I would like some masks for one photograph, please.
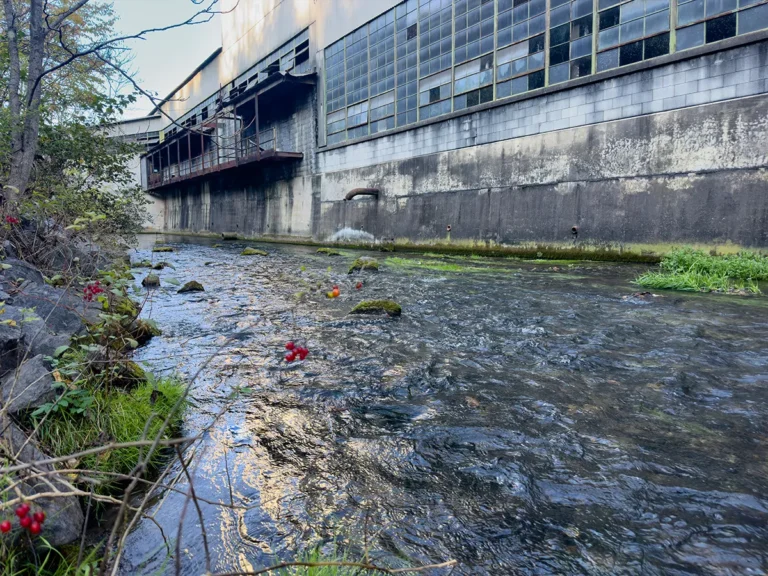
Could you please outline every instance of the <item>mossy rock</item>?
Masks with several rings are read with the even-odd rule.
[[[342,254],[338,251],[330,248],[319,248],[317,251],[318,254],[323,254],[329,256],[339,256]]]
[[[175,267],[171,264],[165,261],[160,261],[151,267],[155,270],[162,270],[167,267],[172,269],[175,270]]]
[[[116,371],[114,382],[120,386],[128,388],[133,388],[147,381],[147,376],[144,370],[135,362],[128,360],[123,360],[120,364]]]
[[[142,286],[149,288],[154,288],[160,286],[160,277],[154,274],[150,274],[142,280]]]
[[[225,245],[218,243],[212,245],[213,248],[221,248]]]
[[[256,255],[261,256],[268,256],[268,253],[265,251],[249,247],[247,247],[242,251],[241,256],[252,256]]]
[[[180,288],[176,293],[183,294],[181,293],[201,292],[205,291],[204,287],[199,282],[195,281],[189,281]]]
[[[401,306],[395,302],[390,300],[376,300],[374,301],[364,301],[355,306],[350,312],[350,314],[376,314],[385,313],[390,316],[400,316],[402,312]]]
[[[238,240],[238,236],[237,234],[227,233],[222,233],[221,238],[222,236],[222,240],[229,241],[231,241]]]
[[[134,322],[131,327],[130,336],[141,345],[145,344],[154,337],[162,334],[161,330],[152,322],[140,319]]]
[[[111,309],[107,309],[106,311],[128,317],[128,318],[133,319],[140,313],[137,305],[131,298],[125,297],[119,297],[115,296],[112,300]],[[109,304],[105,303],[105,308],[109,308]]]
[[[133,268],[150,268],[154,265],[148,260],[142,260],[144,261],[136,262],[132,263],[131,266]]]
[[[169,246],[155,246],[152,251],[154,253],[168,253],[175,252],[175,249]]]
[[[376,272],[378,272],[379,268],[379,264],[376,259],[364,257],[361,257],[354,261],[350,268],[348,273],[351,274],[357,271],[361,271],[366,270]]]

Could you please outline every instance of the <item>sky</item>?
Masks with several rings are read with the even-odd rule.
[[[128,43],[134,54],[133,68],[140,85],[143,89],[163,97],[179,84],[221,44],[219,16],[215,16],[211,22],[194,26],[187,26],[170,31],[148,34],[145,40],[135,40]],[[145,29],[165,26],[184,21],[201,9],[191,0],[113,0],[115,11],[119,19],[118,32],[122,34],[133,34]],[[153,107],[149,99],[142,97],[131,108],[125,111],[124,118],[134,118],[146,115]]]

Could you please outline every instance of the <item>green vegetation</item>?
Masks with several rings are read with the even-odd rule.
[[[402,311],[401,306],[395,302],[390,300],[376,300],[374,301],[363,301],[356,305],[350,312],[350,314],[367,314],[386,313],[390,316],[400,316]]]
[[[369,270],[370,271],[379,271],[379,264],[377,260],[372,258],[364,257],[360,257],[354,261],[350,268],[348,273],[351,274],[357,271]]]
[[[338,251],[330,248],[319,248],[317,251],[318,254],[323,254],[329,256],[339,256],[342,254]]]
[[[263,256],[268,256],[268,253],[265,251],[257,249],[251,247],[247,247],[242,251],[241,256],[250,256],[254,255]]]
[[[636,283],[644,287],[655,289],[666,289],[686,291],[761,293],[756,282],[768,280],[768,258],[756,252],[742,252],[730,255],[714,256],[699,250],[687,248],[670,252],[662,260],[659,272],[647,272],[638,277]]]
[[[19,549],[9,549],[3,550],[3,544],[0,544],[0,556],[4,561],[0,566],[0,576],[19,576],[27,574],[34,574],[38,576],[89,576],[97,573],[100,560],[101,546],[86,548],[78,564],[79,546],[74,545],[62,547],[58,549],[51,546],[45,539],[41,538],[41,543],[37,552],[37,562],[33,561]]]

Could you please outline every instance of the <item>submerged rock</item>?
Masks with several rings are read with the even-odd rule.
[[[24,363],[4,378],[0,386],[0,398],[4,406],[11,415],[18,412],[36,408],[55,399],[56,394],[54,387],[55,381],[49,367],[44,361],[41,354]]]
[[[354,261],[350,268],[348,273],[351,274],[357,271],[369,270],[370,271],[378,272],[379,268],[379,264],[377,260],[373,258],[364,257],[360,257]]]
[[[364,301],[355,306],[350,312],[350,314],[376,314],[385,313],[390,316],[400,316],[402,312],[401,306],[392,300],[377,300],[373,301]]]
[[[149,288],[160,287],[160,277],[154,274],[150,274],[142,280],[142,286]]]
[[[202,292],[205,291],[204,287],[199,282],[195,281],[189,281],[180,288],[177,292],[178,293]]]
[[[324,254],[328,256],[339,256],[342,254],[338,251],[330,248],[319,248],[317,251],[318,254]]]
[[[154,253],[166,253],[175,252],[175,249],[169,246],[155,246],[152,251]]]
[[[255,255],[264,256],[268,256],[268,253],[265,251],[249,247],[247,247],[242,251],[241,256],[248,256]]]
[[[157,263],[151,267],[155,270],[162,270],[167,267],[175,270],[175,267],[171,264],[165,261],[162,261]]]
[[[150,268],[154,265],[148,260],[142,260],[144,261],[135,262],[131,264],[132,269],[133,268]]]

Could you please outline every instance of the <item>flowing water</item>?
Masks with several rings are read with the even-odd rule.
[[[201,503],[213,571],[252,570],[316,547],[360,559],[366,546],[375,562],[395,568],[458,559],[454,574],[767,574],[768,562],[768,298],[670,293],[638,297],[631,281],[643,267],[402,256],[387,266],[385,254],[370,253],[382,261],[382,272],[346,275],[356,252],[328,258],[307,247],[268,245],[269,257],[241,257],[242,244],[175,240],[175,254],[150,254],[151,236],[133,258],[164,257],[177,267],[160,272],[166,289],[153,292],[144,312],[165,330],[137,355],[159,374],[196,375],[183,433],[204,437],[188,454],[197,496],[236,508]],[[175,573],[157,524],[144,519],[131,534],[121,568],[124,574]],[[181,491],[158,494],[151,511],[173,550],[188,485],[175,463],[169,472]],[[196,576],[205,572],[206,556],[197,510],[190,504],[183,520],[181,574]],[[347,312],[361,299],[393,298],[403,306],[402,318],[348,316]],[[305,342],[311,353],[304,363],[285,364],[283,344],[289,340]],[[179,296],[167,279],[200,280],[207,292]],[[342,289],[338,299],[324,297],[335,283]]]

